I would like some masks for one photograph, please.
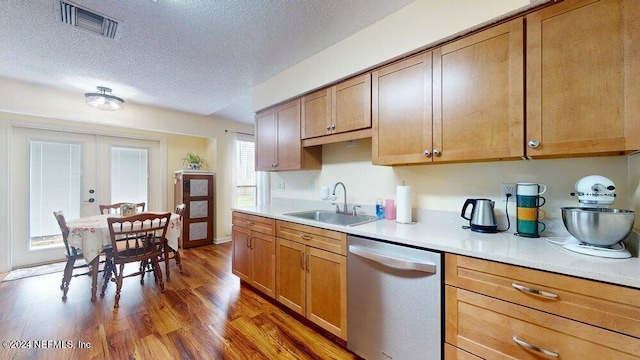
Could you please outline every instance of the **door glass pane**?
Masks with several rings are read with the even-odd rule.
[[[29,250],[52,246],[62,246],[62,239],[60,229],[53,215],[54,211],[62,210],[68,220],[80,217],[81,205],[81,146],[77,144],[36,141],[30,141],[30,192],[29,196],[30,208],[30,237]]]
[[[148,150],[136,148],[118,147],[111,147],[111,203],[126,202],[136,203],[143,202],[148,203]]]

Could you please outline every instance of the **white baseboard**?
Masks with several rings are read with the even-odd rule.
[[[224,243],[231,242],[231,237],[225,237],[221,238],[215,238],[213,242],[215,244],[220,244]]]

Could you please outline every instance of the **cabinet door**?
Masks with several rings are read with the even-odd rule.
[[[283,239],[277,238],[276,242],[277,246],[276,277],[277,277],[276,286],[276,299],[281,303],[299,314],[304,316],[306,311],[305,296],[305,272],[304,268],[305,256],[305,246],[301,244]]]
[[[252,269],[251,284],[265,294],[273,298],[275,297],[275,237],[253,231],[250,240]]]
[[[275,113],[273,109],[270,109],[257,113],[255,119],[255,142],[256,170],[261,171],[270,171],[274,170],[276,162],[276,149],[277,143]]]
[[[521,158],[524,154],[524,102],[523,19],[519,18],[443,46],[433,51],[434,94],[433,147],[433,162],[447,161],[492,160],[507,158]]]
[[[307,95],[301,98],[301,104],[302,117],[301,122],[301,138],[306,139],[326,135],[331,133],[331,98],[332,88],[326,88]]]
[[[342,82],[332,87],[332,120],[331,129],[332,133],[339,133],[368,128],[371,128],[371,74],[369,73]]]
[[[635,150],[640,149],[640,117],[637,115],[640,114],[640,1],[630,0],[624,0],[624,37],[625,57],[624,61],[625,65],[624,71],[625,75],[625,111],[624,115],[625,119],[625,140],[626,150]]]
[[[307,301],[307,309],[306,314],[307,318],[324,329],[344,340],[347,340],[346,307],[346,257],[315,248],[307,247],[307,257],[306,261],[307,281],[306,287]]]
[[[276,121],[277,145],[276,156],[276,160],[275,170],[297,170],[302,168],[302,149],[300,129],[300,99],[295,100],[278,106],[274,109]]]
[[[425,150],[431,152],[432,146],[432,52],[427,52],[379,69],[372,73],[372,162],[376,165],[385,165],[430,162],[431,158],[425,156]]]
[[[526,75],[527,79],[527,141],[535,141],[540,144],[536,147],[526,147],[527,156],[575,154],[586,154],[623,151],[625,147],[625,121],[624,117],[625,101],[625,83],[623,5],[621,0],[569,0],[527,15],[526,19],[527,27]],[[630,0],[629,5],[638,2]]]
[[[249,237],[251,233],[248,229],[236,226],[232,226],[232,273],[237,276],[242,280],[249,281],[252,271],[251,266]]]

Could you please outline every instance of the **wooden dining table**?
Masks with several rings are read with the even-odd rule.
[[[99,256],[105,246],[111,246],[110,232],[108,227],[107,218],[120,217],[120,215],[114,214],[102,214],[84,217],[67,221],[67,226],[69,230],[68,242],[70,246],[80,249],[86,262],[90,264],[92,269],[92,276],[91,301],[96,301],[98,267],[99,263]],[[181,233],[181,223],[179,214],[172,213],[166,232],[167,245],[174,250],[178,248],[178,243]],[[162,214],[161,211],[156,214]]]

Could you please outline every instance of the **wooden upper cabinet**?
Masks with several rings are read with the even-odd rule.
[[[640,148],[640,130],[638,112],[640,108],[640,68],[638,15],[640,11],[640,2],[633,0],[567,0],[526,16],[527,32],[526,67],[527,85],[527,156],[575,155],[603,153],[617,153]]]
[[[328,88],[317,91],[302,97],[302,129],[301,138],[306,139],[364,129],[371,127],[371,74],[367,73],[342,82]]]
[[[263,171],[273,171],[273,166],[276,162],[277,152],[276,154],[277,139],[276,134],[277,128],[275,120],[275,114],[274,109],[269,109],[257,113],[255,117],[255,143],[256,149],[255,153],[256,161],[256,170]]]
[[[432,52],[425,52],[413,57],[392,64],[372,72],[372,162],[376,165],[386,165],[416,163],[429,161],[424,152],[432,150]]]
[[[433,162],[484,160],[494,160],[508,158],[521,158],[524,154],[524,105],[523,18],[518,18],[509,22],[496,26],[433,50],[433,156]]]
[[[371,128],[371,74],[367,73],[342,82],[332,87],[332,129],[333,133],[338,133],[367,128]]]
[[[256,171],[271,171],[313,169],[321,169],[321,147],[302,148],[300,136],[300,99],[294,100],[260,112],[256,114],[255,123],[256,145]]]
[[[331,88],[327,88],[309,94],[302,97],[302,127],[301,138],[306,139],[326,135],[331,133]]]
[[[524,75],[523,52],[523,19],[519,18],[489,29],[373,72],[373,163],[380,165],[505,159],[522,157],[524,153]]]
[[[301,168],[302,158],[300,136],[300,100],[298,99],[276,107],[274,111],[277,125],[277,159],[275,167],[278,170],[295,170]]]

